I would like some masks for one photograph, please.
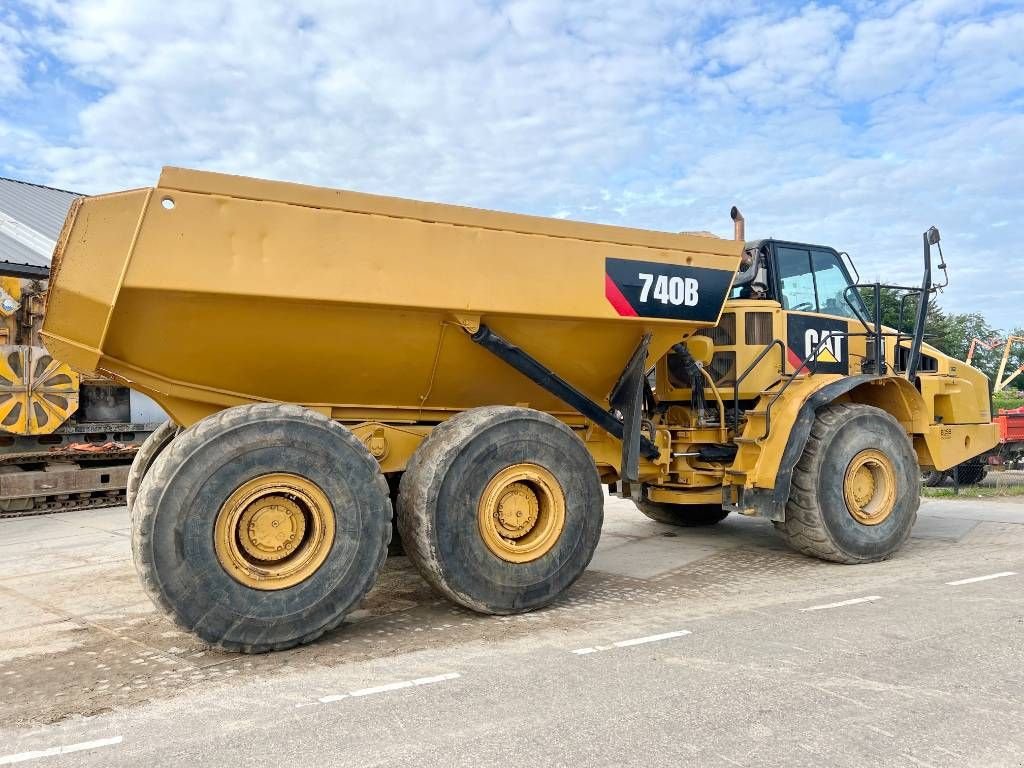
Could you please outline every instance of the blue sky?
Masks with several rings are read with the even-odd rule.
[[[941,304],[952,311],[982,311],[999,327],[1024,326],[1024,258],[1019,251],[1024,200],[1024,0],[855,0],[846,3],[684,2],[677,0],[555,0],[337,1],[0,0],[0,174],[92,193],[152,184],[166,163],[531,213],[662,229],[730,232],[729,207],[738,203],[748,218],[748,234],[824,243],[852,253],[863,278],[917,281],[920,268],[920,233],[932,223],[940,227],[953,278]]]

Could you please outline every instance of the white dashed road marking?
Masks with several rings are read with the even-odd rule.
[[[319,698],[318,703],[326,704],[350,698],[358,698],[403,689],[427,685],[460,678],[460,673],[445,673],[445,674],[392,683],[350,691],[345,693],[327,695]],[[295,707],[309,706],[309,704],[299,704]]]
[[[882,596],[867,596],[838,602],[814,606],[800,609],[801,612],[808,612],[842,607],[881,600]]]
[[[982,576],[947,582],[946,585],[951,586],[957,586],[995,579],[1005,577],[1017,575],[1017,572],[1007,571]]]
[[[44,749],[0,756],[0,765],[9,765],[42,758],[57,756],[119,744],[123,739],[122,735],[113,737],[68,745],[52,747]]]
[[[582,655],[619,648],[628,647],[666,640],[681,637],[692,633],[687,630],[678,630],[649,636],[614,642],[609,645],[601,645],[576,649],[571,651],[573,654]]]

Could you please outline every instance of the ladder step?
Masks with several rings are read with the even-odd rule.
[[[790,374],[786,374],[777,382],[768,388],[760,391],[759,395],[762,396],[777,394],[779,388],[783,385],[787,384],[794,379],[802,379],[807,378],[805,374],[796,375]]]

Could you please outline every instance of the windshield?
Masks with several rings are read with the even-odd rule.
[[[781,302],[784,308],[799,311],[814,312],[849,318],[858,318],[849,301],[860,303],[860,298],[856,291],[846,292],[852,282],[837,255],[830,251],[802,247],[780,246],[777,250],[777,261],[778,275],[781,291]]]

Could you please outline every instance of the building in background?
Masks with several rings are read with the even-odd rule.
[[[129,466],[140,443],[166,416],[150,398],[96,376],[82,376],[48,354],[39,340],[51,260],[68,210],[79,195],[72,192],[0,177],[0,515],[33,514],[54,510],[121,503]]]

